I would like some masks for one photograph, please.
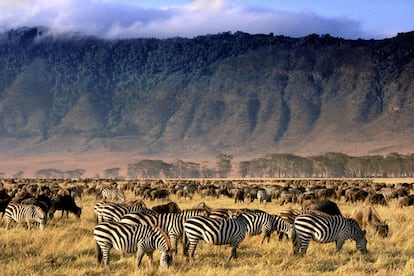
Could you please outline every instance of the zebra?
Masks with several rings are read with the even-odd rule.
[[[283,233],[287,235],[291,238],[293,234],[293,224],[287,221],[281,217],[277,215],[270,214],[266,212],[261,210],[257,210],[243,209],[244,211],[243,215],[246,219],[248,223],[247,226],[248,227],[247,231],[251,236],[261,234],[262,238],[261,243],[263,243],[266,238],[269,243],[270,237],[272,232],[276,231],[279,233]]]
[[[130,205],[123,203],[98,202],[97,202],[94,206],[94,212],[96,216],[96,223],[98,224],[102,222],[106,222],[110,221],[119,222],[124,215],[128,213],[135,212],[143,212],[155,215],[157,215],[156,212],[140,205]]]
[[[194,260],[194,253],[198,243],[201,240],[216,245],[230,244],[232,248],[228,259],[229,261],[233,258],[237,258],[237,248],[241,242],[245,239],[247,231],[247,226],[248,222],[244,216],[241,214],[234,218],[222,219],[212,218],[205,216],[198,216],[190,218],[184,223],[184,229],[186,237],[188,240],[188,244],[186,250],[186,258],[188,262],[190,259]]]
[[[107,198],[108,199],[111,201],[115,201],[124,202],[126,198],[125,195],[122,190],[120,190],[117,188],[108,187],[104,187],[96,196],[96,198],[97,200],[100,196],[105,202]]]
[[[318,242],[323,243],[336,242],[336,251],[338,252],[342,249],[344,242],[348,239],[352,239],[356,241],[356,248],[360,250],[364,254],[368,252],[366,247],[367,241],[365,237],[365,232],[363,232],[357,222],[353,219],[344,217],[340,215],[331,216],[312,213],[300,215],[294,220],[294,237],[292,238],[293,250],[293,255],[305,255],[310,241],[312,239]]]
[[[172,249],[176,255],[178,251],[177,245],[178,239],[182,237],[184,245],[185,243],[184,228],[184,224],[187,219],[196,216],[203,215],[207,215],[207,211],[203,209],[186,209],[188,210],[183,210],[179,213],[171,213],[159,214],[155,215],[143,212],[128,213],[121,218],[120,222],[134,225],[139,224],[149,225],[154,227],[159,226],[169,237],[172,245]]]
[[[172,262],[171,249],[171,244],[167,235],[158,227],[155,228],[147,225],[132,225],[123,223],[111,222],[104,222],[95,226],[93,233],[96,243],[98,265],[99,264],[109,265],[109,254],[112,247],[123,253],[132,253],[137,252],[137,266],[139,268],[144,254],[148,254],[151,264],[153,259],[153,252],[158,249],[161,255],[160,260],[160,267],[166,267],[170,266]]]
[[[6,229],[9,229],[9,225],[11,221],[15,221],[17,223],[22,223],[26,222],[29,230],[31,229],[31,223],[38,223],[41,230],[43,230],[46,226],[48,217],[45,211],[41,207],[31,204],[9,203],[5,211]]]
[[[283,210],[276,214],[281,217],[290,224],[293,225],[295,218],[299,216],[299,215],[308,214],[317,214],[325,216],[331,216],[321,211],[315,210],[300,210],[291,208],[289,209]],[[279,232],[279,239],[281,241],[285,235],[286,236],[289,238],[291,238],[291,237],[282,231],[283,232]]]

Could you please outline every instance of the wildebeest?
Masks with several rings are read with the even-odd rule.
[[[352,218],[357,221],[361,228],[361,229],[366,230],[366,225],[370,226],[374,228],[376,233],[380,236],[384,238],[388,236],[389,229],[388,225],[386,221],[382,221],[373,206],[369,205],[365,205],[367,206],[361,206],[354,208],[353,212],[352,213]]]
[[[398,205],[401,209],[404,206],[413,206],[414,204],[414,195],[407,195],[409,196],[404,196],[399,198],[398,201]]]
[[[169,194],[168,190],[164,189],[155,189],[150,192],[150,198],[153,202],[156,199],[169,199]]]
[[[383,194],[381,193],[375,193],[377,194],[369,195],[366,200],[367,202],[367,203],[375,205],[373,204],[376,204],[385,206],[389,205],[388,204]]]
[[[314,210],[323,212],[329,215],[342,215],[342,214],[339,208],[336,203],[330,200],[326,199],[322,199],[318,200],[313,200],[304,202],[303,206],[303,210]]]
[[[62,212],[61,216],[62,218],[64,213],[66,210],[66,217],[68,218],[70,212],[74,214],[79,218],[80,218],[82,209],[76,205],[74,198],[69,195],[56,195],[52,200],[52,207],[50,211],[50,218],[52,218],[56,210],[61,210]]]
[[[12,198],[10,195],[3,190],[1,190],[0,193],[0,212],[2,212],[2,216],[3,218],[6,209],[8,205]]]
[[[235,203],[239,203],[244,202],[244,199],[245,195],[244,190],[240,189],[238,189],[235,194],[234,199],[235,199],[234,201]]]
[[[152,211],[153,210],[160,214],[169,213],[180,213],[181,210],[177,204],[177,203],[171,201],[165,204],[159,205],[152,207]]]

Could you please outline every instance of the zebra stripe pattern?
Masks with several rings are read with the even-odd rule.
[[[356,241],[356,248],[358,249],[363,253],[367,253],[365,233],[361,229],[355,220],[338,215],[333,216],[329,216],[312,213],[298,216],[294,222],[293,255],[305,255],[310,241],[312,239],[318,242],[323,243],[336,242],[336,250],[337,252],[341,250],[344,244],[347,239],[352,239]]]
[[[155,215],[158,215],[155,211],[148,209],[139,205],[130,205],[122,203],[99,202],[95,204],[94,209],[97,224],[104,222],[114,221],[115,222],[119,222],[124,215],[128,213],[137,212],[143,212]]]
[[[154,228],[146,225],[135,225],[113,222],[105,222],[95,226],[93,233],[96,243],[98,264],[109,265],[109,254],[112,247],[123,253],[132,253],[137,252],[137,267],[140,266],[144,254],[147,254],[152,262],[154,250],[159,250],[161,255],[160,260],[160,267],[168,267],[172,261],[172,257],[170,253],[171,245],[169,238],[159,227]]]
[[[18,223],[22,223],[26,222],[29,230],[31,229],[31,223],[38,223],[41,230],[43,230],[46,226],[47,220],[47,216],[45,212],[41,207],[35,205],[29,204],[30,205],[15,203],[9,203],[5,211],[6,229],[9,229],[9,225],[11,221]]]
[[[237,248],[241,242],[245,239],[247,230],[247,219],[241,214],[235,218],[223,219],[212,218],[205,216],[200,216],[189,218],[184,224],[184,229],[188,242],[188,248],[186,249],[187,261],[194,258],[194,253],[198,243],[201,240],[216,245],[230,244],[232,248],[228,259],[237,258]]]
[[[331,216],[321,211],[313,210],[303,210],[291,209],[293,208],[289,209],[283,210],[282,211],[277,214],[277,215],[281,217],[290,224],[293,225],[294,221],[299,215],[308,214],[316,214],[324,216]],[[289,238],[291,238],[292,237],[283,232],[279,232],[279,240],[282,240],[285,235]]]
[[[253,210],[245,209],[243,215],[246,219],[248,223],[247,226],[247,232],[251,235],[256,235],[261,234],[262,238],[261,242],[262,244],[267,237],[267,241],[269,242],[270,237],[273,232],[276,231],[279,233],[284,233],[291,238],[293,234],[293,224],[291,224],[278,215],[273,215],[261,210]]]
[[[120,190],[116,188],[109,187],[105,187],[97,194],[96,198],[98,198],[100,195],[104,201],[108,199],[108,200],[113,201],[117,201],[121,202],[125,201],[126,198],[123,192],[123,191]]]
[[[123,216],[120,222],[134,225],[141,224],[160,227],[165,233],[167,233],[171,241],[173,251],[177,254],[177,245],[178,239],[184,235],[184,224],[187,219],[196,216],[202,215],[206,215],[208,213],[204,210],[194,209],[190,209],[186,210],[183,210],[179,213],[171,213],[161,214],[155,215],[142,212],[134,213],[129,213]]]

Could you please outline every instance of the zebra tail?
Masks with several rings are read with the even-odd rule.
[[[102,262],[103,255],[102,250],[98,243],[99,242],[96,242],[97,256],[97,260],[98,264],[101,264]]]

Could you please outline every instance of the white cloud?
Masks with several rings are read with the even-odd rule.
[[[360,25],[356,22],[351,20],[334,18],[324,18],[311,13],[294,13],[271,11],[238,5],[228,0],[196,0],[187,4],[156,9],[152,8],[144,8],[133,2],[109,0],[21,0],[15,1],[5,0],[0,12],[0,25],[3,30],[23,26],[46,26],[57,32],[76,32],[108,38],[147,37],[157,37],[161,38],[179,36],[188,37],[230,31],[242,31],[252,33],[271,33],[297,37],[313,33],[323,34],[328,33],[334,36],[339,36],[348,38],[363,37]]]

